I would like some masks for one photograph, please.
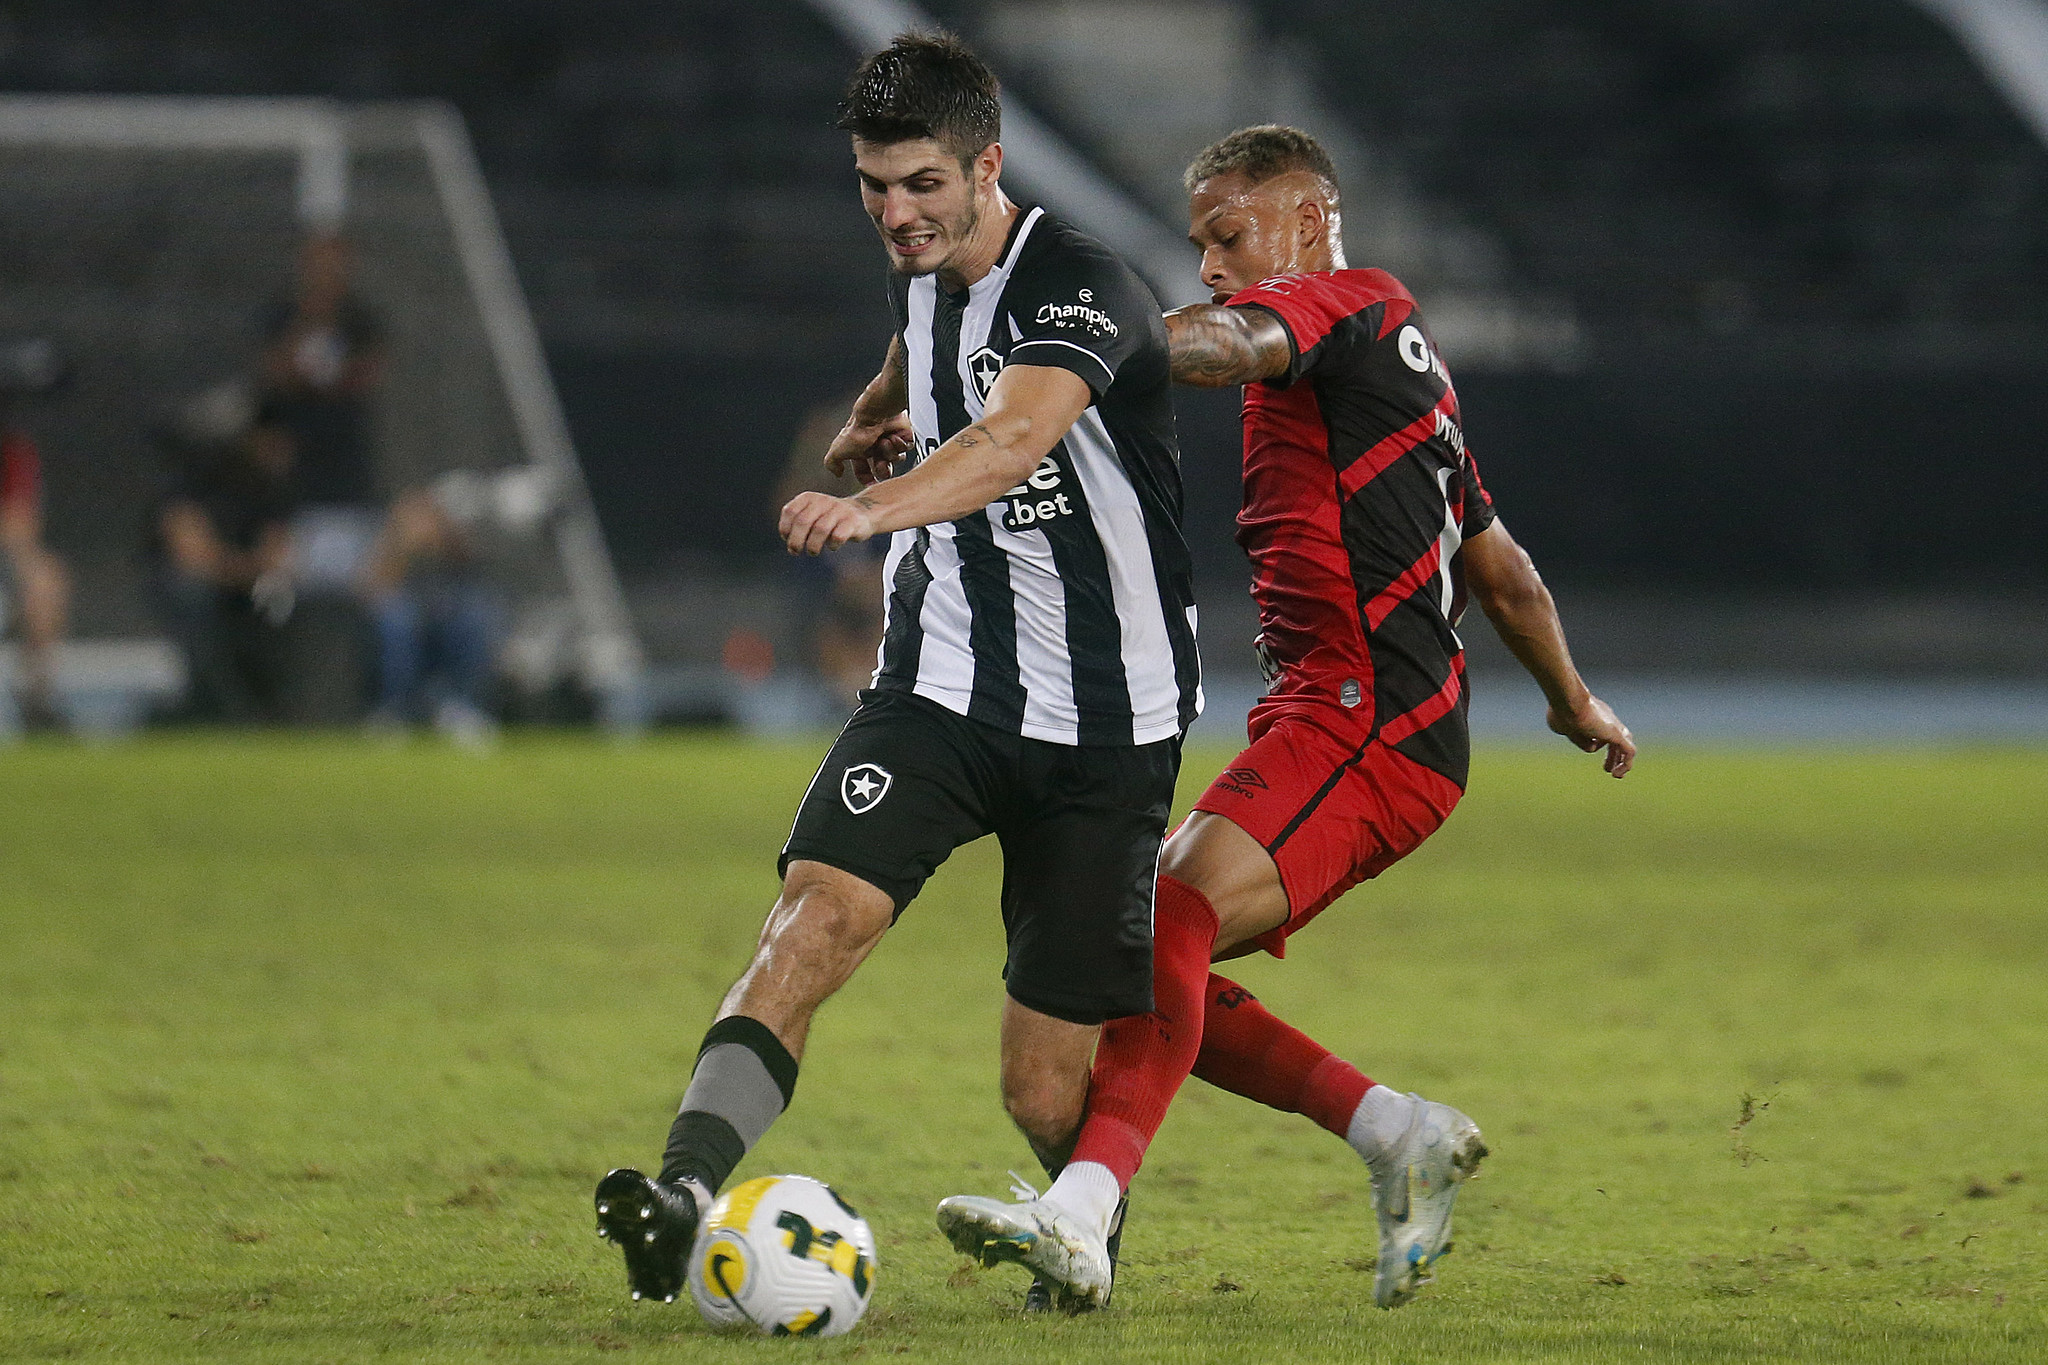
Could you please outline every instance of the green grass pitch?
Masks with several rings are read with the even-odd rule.
[[[1363,1166],[1313,1125],[1190,1083],[1139,1178],[1116,1309],[1088,1320],[1022,1320],[1020,1274],[967,1268],[932,1230],[932,1205],[952,1192],[999,1193],[1030,1161],[994,1094],[999,945],[994,848],[962,850],[818,1025],[794,1106],[740,1174],[793,1170],[829,1179],[872,1218],[881,1243],[878,1297],[861,1329],[833,1343],[714,1339],[689,1307],[630,1304],[615,1251],[592,1236],[589,1190],[608,1165],[653,1161],[714,1000],[743,962],[773,890],[772,859],[820,746],[666,737],[634,748],[541,737],[481,760],[430,746],[387,753],[340,740],[191,738],[102,750],[34,745],[0,755],[0,1359],[130,1361],[579,1360],[618,1351],[660,1359],[1553,1361],[2040,1361],[2048,1356],[2048,774],[2041,752],[1650,752],[1624,784],[1567,749],[1482,751],[1467,804],[1426,850],[1327,913],[1287,960],[1240,963],[1246,985],[1379,1079],[1458,1103],[1486,1127],[1495,1157],[1459,1202],[1457,1251],[1419,1302],[1391,1315],[1369,1307],[1372,1219]],[[1202,749],[1187,762],[1189,796],[1228,754]]]

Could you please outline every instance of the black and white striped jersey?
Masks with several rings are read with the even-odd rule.
[[[1089,383],[1095,400],[1029,478],[982,511],[953,521],[895,533],[886,563],[886,626],[874,687],[915,692],[957,713],[1036,739],[1072,745],[1144,745],[1181,734],[1201,711],[1190,560],[1180,529],[1182,502],[1165,330],[1155,298],[1108,248],[1035,208],[1020,213],[997,267],[962,293],[950,293],[934,276],[892,276],[891,292],[907,360],[909,408],[921,459],[982,415],[984,399],[1005,363],[1065,367]]]

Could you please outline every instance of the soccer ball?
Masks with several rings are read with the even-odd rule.
[[[727,1191],[712,1205],[692,1250],[688,1278],[691,1294],[701,1314],[714,1328],[776,1336],[835,1336],[851,1330],[867,1309],[875,1285],[875,1241],[869,1225],[826,1184],[801,1175],[759,1177]]]

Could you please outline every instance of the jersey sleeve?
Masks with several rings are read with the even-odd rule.
[[[1463,538],[1468,539],[1490,528],[1498,517],[1490,494],[1483,485],[1474,459],[1468,452],[1462,461],[1461,476],[1463,487],[1463,499],[1460,531]]]
[[[1160,308],[1148,288],[1117,259],[1104,250],[1050,254],[1028,277],[1015,281],[1007,295],[1013,338],[1005,363],[1060,367],[1082,377],[1098,400],[1112,384],[1124,363],[1153,340],[1162,326]]]
[[[1227,302],[1227,306],[1261,309],[1275,316],[1288,334],[1291,351],[1290,367],[1283,375],[1264,381],[1284,389],[1314,371],[1329,349],[1325,344],[1341,323],[1376,306],[1400,310],[1398,318],[1413,312],[1413,301],[1389,278],[1377,271],[1354,271],[1276,276],[1236,293]]]

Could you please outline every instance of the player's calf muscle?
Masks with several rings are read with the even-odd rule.
[[[1078,1024],[1044,1015],[1013,1000],[1006,1000],[1001,1037],[1001,1083],[1005,1109],[1049,1172],[1064,1164],[1078,1132],[1088,1091],[1090,1065],[1100,1027]]]

